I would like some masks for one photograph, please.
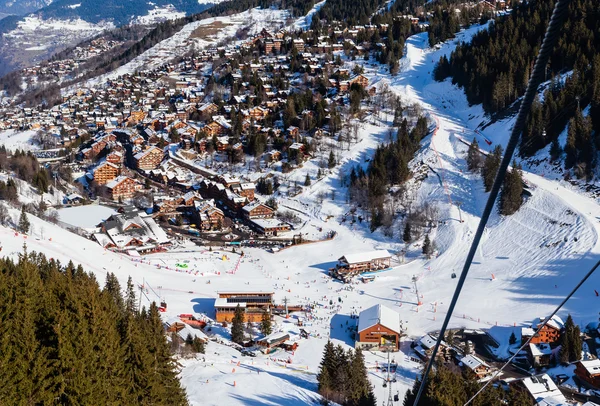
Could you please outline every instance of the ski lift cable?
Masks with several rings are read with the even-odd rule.
[[[533,335],[523,344],[519,348],[493,376],[484,384],[482,388],[471,397],[464,405],[465,406],[469,405],[490,383],[494,381],[497,376],[504,370],[523,349],[527,347],[533,338],[537,336],[540,331],[546,326],[564,305],[577,291],[595,271],[600,265],[600,261],[598,261],[564,299],[556,308],[551,315],[544,320],[535,331]]]
[[[472,243],[445,318],[426,368],[413,405],[417,406],[426,385],[428,376],[431,370],[441,343],[459,297],[487,223],[495,204],[496,199],[507,172],[507,170],[524,127],[528,115],[539,85],[543,79],[545,68],[568,11],[569,0],[557,0],[533,70],[530,78],[509,140],[506,147],[506,151],[497,173]]]

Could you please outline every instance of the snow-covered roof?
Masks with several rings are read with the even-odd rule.
[[[580,362],[583,367],[589,374],[593,376],[596,375],[600,375],[600,359],[595,359],[597,360],[580,361]]]
[[[401,332],[400,326],[401,322],[400,315],[395,311],[387,307],[380,304],[378,304],[362,311],[359,315],[358,332],[360,332],[379,324],[399,334]]]
[[[548,344],[541,343],[539,344],[530,343],[529,346],[532,356],[537,357],[535,356],[549,355],[553,352]]]
[[[355,253],[344,255],[340,260],[344,259],[349,264],[359,263],[364,262],[368,262],[377,259],[386,258],[390,258],[391,254],[386,250],[375,250],[371,251],[359,253]]]
[[[221,308],[225,307],[230,308],[234,308],[238,306],[239,304],[240,308],[244,308],[246,307],[246,303],[245,302],[231,303],[228,302],[227,298],[216,298],[215,301],[214,307],[218,307]]]
[[[534,398],[538,405],[566,405],[566,399],[553,381],[547,374],[528,377],[522,380],[523,385]]]
[[[545,324],[550,327],[552,327],[558,330],[562,330],[564,326],[564,322],[563,321],[559,316],[555,315],[547,322],[549,323]],[[532,322],[532,327],[538,327],[544,320],[543,316],[538,319],[534,320],[533,324]]]
[[[289,225],[280,221],[276,219],[252,219],[251,222],[263,229],[273,228],[278,227],[289,227]]]
[[[535,333],[535,332],[532,328],[526,327],[522,327],[521,330],[521,336],[524,337],[530,337],[534,335]]]
[[[469,354],[461,359],[461,362],[466,366],[472,370],[476,370],[478,367],[483,366],[488,367],[488,365],[482,360],[476,356],[472,354]]]
[[[429,334],[427,334],[420,339],[419,343],[423,348],[428,349],[432,348],[434,347],[437,340],[437,339]],[[441,346],[447,346],[447,345],[442,339],[441,344]]]

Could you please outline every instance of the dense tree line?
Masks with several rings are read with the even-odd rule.
[[[149,308],[138,309],[132,280],[128,282],[124,296],[114,274],[108,274],[104,288],[100,288],[94,276],[71,262],[66,266],[41,254],[24,252],[16,262],[6,258],[0,260],[0,293],[3,298],[0,307],[0,375],[3,383],[0,389],[0,404],[187,404],[186,396],[177,377],[176,365],[171,355],[157,306],[153,303]]]
[[[369,24],[372,15],[387,2],[384,0],[328,0],[320,9],[317,14],[318,18],[330,22],[335,21],[344,22],[350,26],[362,24],[361,25]]]
[[[520,208],[523,203],[523,197],[524,185],[521,166],[514,161],[512,167],[508,169],[503,183],[500,190],[498,202],[498,210],[501,215],[512,215]],[[500,165],[503,151],[501,146],[496,146],[494,150],[482,159],[477,141],[474,138],[469,147],[467,154],[467,166],[470,172],[481,172],[485,192],[489,192],[491,189]]]
[[[344,406],[376,406],[376,400],[372,387],[368,378],[364,357],[360,348],[354,351],[350,349],[346,352],[341,345],[334,346],[329,340],[325,346],[318,376],[317,375],[318,387],[318,391],[326,401],[333,401]]]
[[[473,375],[465,372],[461,372],[457,367],[451,366],[437,365],[430,373],[419,404],[424,405],[463,405],[481,388],[481,384],[477,382]],[[524,406],[533,405],[534,401],[530,397],[529,393],[524,390],[511,388],[508,392],[491,384],[472,401],[472,406]],[[421,381],[421,379],[417,378],[413,387],[406,392],[403,404],[405,406],[413,406]]]
[[[595,165],[594,154],[600,141],[595,135],[600,133],[600,72],[600,42],[597,34],[600,30],[600,4],[592,0],[577,0],[570,3],[568,16],[546,70],[546,79],[552,81],[544,93],[543,102],[536,101],[530,112],[520,147],[520,154],[525,157],[533,155],[540,149],[553,142],[551,157],[558,160],[562,152],[555,140],[569,124],[569,138],[565,148],[567,169],[574,167],[577,177],[590,176]],[[448,59],[443,57],[436,66],[435,75],[438,80],[451,76],[453,82],[464,88],[467,98],[471,104],[482,103],[487,113],[494,113],[504,110],[523,94],[544,33],[554,5],[554,1],[535,0],[518,4],[510,15],[500,18],[487,29],[474,36],[470,44],[460,44]],[[586,119],[579,113],[591,104],[590,119]],[[572,70],[566,78],[556,76]]]
[[[37,159],[32,153],[19,150],[10,155],[4,146],[0,146],[0,171],[11,171],[19,178],[29,183],[38,188],[40,192],[48,192],[51,176],[45,168],[39,165]],[[4,188],[0,184],[0,198],[2,197],[1,193]],[[10,178],[13,186],[16,186]],[[9,186],[7,183],[3,186]],[[15,196],[11,194],[9,196]],[[11,200],[9,197],[7,200]]]

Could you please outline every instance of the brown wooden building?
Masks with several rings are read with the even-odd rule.
[[[560,339],[564,324],[561,318],[555,315],[531,340],[531,343],[535,344],[544,343],[554,343],[559,341]],[[522,328],[521,335],[522,343],[526,342],[542,324],[545,319],[541,318],[533,323],[531,328]]]
[[[141,190],[141,185],[133,179],[125,176],[119,176],[110,182],[106,184],[106,186],[113,200],[126,199],[132,198],[135,194],[136,191]]]
[[[265,311],[270,311],[273,306],[273,292],[254,291],[256,292],[218,292],[219,297],[215,301],[215,306],[216,315],[215,320],[218,322],[231,322],[233,318],[235,310],[238,305],[244,310],[244,321],[256,322],[260,322]]]
[[[395,351],[399,350],[399,345],[401,334],[401,322],[400,315],[393,310],[385,306],[379,304],[363,310],[359,315],[358,328],[357,332],[358,338],[355,344],[355,348],[365,348],[377,350],[382,347],[389,346]]]
[[[274,210],[268,206],[257,201],[253,203],[247,205],[242,208],[242,211],[244,218],[249,219],[270,218],[274,218]]]
[[[330,268],[330,274],[333,276],[344,280],[364,272],[382,270],[391,266],[391,254],[386,250],[376,250],[367,252],[349,254],[339,258],[335,268]]]
[[[139,153],[134,156],[136,163],[136,167],[141,170],[149,170],[156,169],[160,164],[164,158],[164,154],[163,150],[157,147],[153,146],[144,151]]]
[[[579,361],[576,364],[575,375],[582,380],[597,388],[600,388],[600,360],[596,359],[597,360]]]
[[[119,166],[115,164],[105,161],[97,167],[94,171],[94,178],[95,182],[99,185],[104,185],[111,181],[120,175],[121,170]]]

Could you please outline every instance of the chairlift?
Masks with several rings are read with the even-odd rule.
[[[456,278],[456,273],[452,273],[451,276],[452,279]]]
[[[387,381],[384,381],[383,386],[383,388],[387,388]]]

